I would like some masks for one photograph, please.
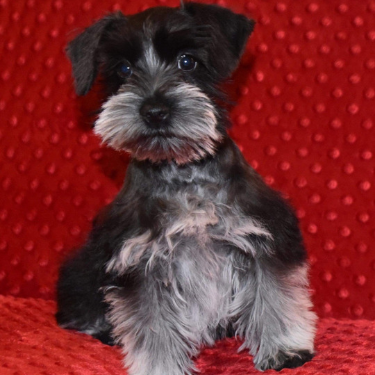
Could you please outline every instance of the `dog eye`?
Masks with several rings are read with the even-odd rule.
[[[119,67],[118,74],[121,78],[128,78],[132,73],[132,69],[130,63],[127,61],[126,61]]]
[[[184,54],[179,57],[178,64],[179,69],[186,71],[191,71],[195,69],[197,65],[197,61],[190,55],[188,55]]]

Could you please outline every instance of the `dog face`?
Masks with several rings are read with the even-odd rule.
[[[253,21],[218,6],[189,3],[181,8],[156,7],[134,15],[125,17],[122,13],[110,14],[87,29],[68,45],[68,54],[72,62],[77,94],[84,95],[89,91],[99,73],[102,77],[107,93],[107,99],[95,124],[95,132],[112,148],[129,151],[135,159],[154,162],[169,161],[184,164],[214,154],[217,146],[225,135],[225,112],[217,103],[223,96],[217,86],[230,75],[237,65],[253,26]]]

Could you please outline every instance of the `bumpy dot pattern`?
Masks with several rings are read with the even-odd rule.
[[[240,66],[228,89],[238,104],[231,112],[234,126],[231,132],[247,159],[269,184],[291,199],[299,217],[310,259],[313,297],[318,315],[328,317],[375,318],[374,191],[375,160],[374,155],[375,126],[374,122],[375,88],[375,0],[299,0],[247,0],[225,1],[218,2],[257,20],[256,27]],[[92,113],[98,106],[95,91],[84,98],[75,98],[69,64],[64,53],[65,44],[81,29],[109,11],[121,10],[125,13],[134,13],[156,5],[178,5],[178,1],[160,0],[121,2],[114,0],[61,1],[0,0],[0,122],[0,292],[5,295],[53,298],[58,266],[65,255],[84,241],[95,213],[113,198],[121,185],[129,158],[103,147],[91,131]]]
[[[122,375],[127,374],[122,365],[122,356],[120,348],[107,346],[84,334],[64,330],[56,326],[54,319],[55,303],[50,301],[0,296],[0,374],[5,375],[37,374],[44,375]],[[320,320],[317,334],[316,345],[317,354],[312,361],[297,369],[283,369],[282,374],[304,375],[327,374],[375,374],[374,355],[375,323],[363,320],[336,320],[331,318]],[[213,348],[205,348],[196,360],[196,365],[202,375],[259,374],[259,371],[255,370],[251,356],[245,351],[236,353],[241,343],[233,339],[227,339],[217,343]]]

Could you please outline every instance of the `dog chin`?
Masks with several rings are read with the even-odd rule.
[[[179,165],[183,165],[191,162],[198,161],[210,155],[214,155],[221,139],[212,140],[208,137],[202,140],[198,144],[195,140],[189,139],[182,139],[171,134],[146,136],[142,136],[132,141],[124,142],[119,149],[129,152],[132,157],[140,161],[148,160],[154,163],[159,163],[165,161],[170,162],[174,162]]]

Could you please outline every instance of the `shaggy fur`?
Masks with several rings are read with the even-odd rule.
[[[223,95],[218,85],[230,75],[237,65],[253,26],[253,21],[218,6],[189,3],[179,8],[158,7],[127,17],[120,13],[110,14],[82,32],[68,47],[77,93],[83,95],[89,91],[97,76],[101,76],[107,97],[93,129],[110,147],[130,152],[132,158],[123,187],[113,202],[97,216],[87,243],[62,265],[58,286],[58,322],[62,327],[79,330],[108,343],[115,342],[123,346],[126,366],[130,375],[190,375],[194,369],[192,358],[198,354],[202,345],[213,345],[216,339],[235,333],[254,357],[255,366],[260,370],[299,366],[313,357],[316,315],[312,312],[309,294],[306,255],[296,217],[287,202],[276,192],[269,188],[248,164],[226,132],[229,122],[223,106]]]

